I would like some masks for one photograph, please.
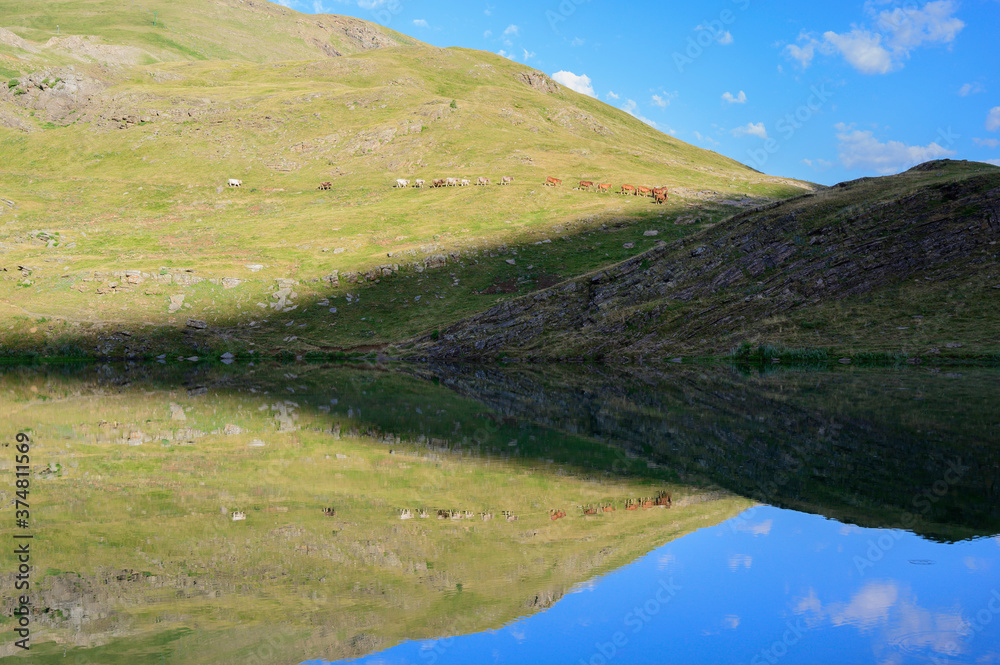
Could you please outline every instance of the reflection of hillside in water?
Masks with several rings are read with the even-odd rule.
[[[501,415],[442,386],[385,370],[293,366],[196,368],[175,365],[6,370],[0,374],[0,426],[7,441],[19,429],[30,429],[33,442],[33,506],[37,594],[31,662],[289,663],[319,654],[332,659],[358,656],[405,640],[487,630],[548,607],[575,585],[621,566],[663,543],[728,518],[751,504],[745,500],[664,481],[665,472],[633,460],[630,480],[595,472],[614,458],[612,447]],[[621,511],[624,498],[650,495],[664,487],[677,498],[672,510]],[[400,519],[400,508],[473,511],[475,520]],[[618,512],[586,518],[577,506],[618,502]],[[13,578],[0,579],[9,617]],[[548,509],[564,508],[570,516],[554,523]],[[501,519],[502,509],[520,516],[514,523]],[[232,521],[233,511],[245,512],[246,520]]]
[[[458,392],[480,400],[503,414],[612,444],[625,452],[614,468],[622,470],[628,457],[639,457],[675,472],[684,481],[706,478],[735,493],[769,503],[817,513],[866,526],[904,527],[935,539],[954,540],[1000,532],[1000,453],[995,444],[1000,415],[995,406],[1000,393],[1000,377],[995,370],[961,369],[961,374],[920,371],[860,370],[837,372],[786,371],[752,376],[721,368],[622,372],[603,367],[532,370],[446,367],[427,372]]]

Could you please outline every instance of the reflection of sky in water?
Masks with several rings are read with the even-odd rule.
[[[576,588],[547,611],[492,631],[449,639],[410,642],[354,662],[366,665],[500,663],[634,664],[685,663],[876,663],[890,665],[927,662],[1000,664],[1000,537],[943,546],[904,532],[855,528],[816,516],[761,506],[718,526],[701,530],[657,549],[628,566]]]

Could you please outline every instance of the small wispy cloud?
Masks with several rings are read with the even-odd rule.
[[[733,136],[737,137],[750,136],[755,136],[766,140],[768,136],[765,126],[763,122],[757,123],[748,123],[747,125],[733,129],[732,132]]]
[[[413,19],[413,24],[418,27],[424,27],[424,28],[428,27],[428,23],[426,20],[422,19],[415,19],[414,21]]]
[[[727,91],[722,95],[722,99],[731,104],[743,104],[747,102],[747,97],[744,91],[741,90],[737,95],[733,95],[733,94]]]

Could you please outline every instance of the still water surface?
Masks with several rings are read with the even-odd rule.
[[[730,368],[678,368],[667,373],[550,367],[540,370],[357,366],[140,366],[9,370],[0,373],[0,433],[6,442],[21,430],[32,437],[33,647],[30,656],[3,642],[0,663],[239,663],[243,665],[314,663],[711,663],[1000,663],[1000,409],[1000,373],[988,369],[741,372]],[[13,559],[5,553],[0,579],[6,628],[11,626]],[[627,501],[671,494],[671,507],[626,511]],[[0,536],[9,540],[14,528],[5,519]],[[6,456],[0,469],[9,478],[13,460]],[[0,488],[8,510],[13,495]]]

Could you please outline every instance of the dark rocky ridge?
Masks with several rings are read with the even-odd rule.
[[[502,355],[528,358],[579,357],[615,358],[725,352],[768,318],[842,299],[865,297],[908,280],[960,282],[985,270],[998,273],[997,242],[1000,237],[1000,168],[946,160],[929,163],[897,176],[860,179],[788,201],[744,212],[695,236],[659,246],[618,265],[497,306],[402,348],[404,353],[434,360],[490,360]]]

